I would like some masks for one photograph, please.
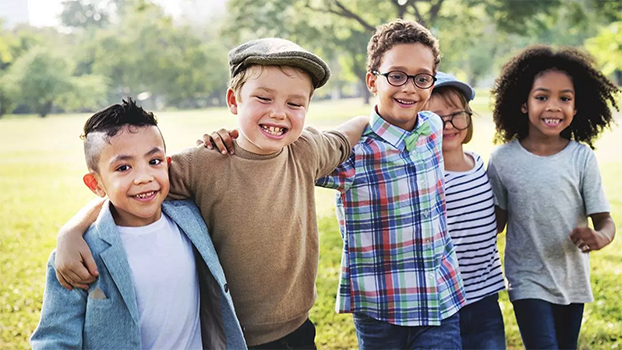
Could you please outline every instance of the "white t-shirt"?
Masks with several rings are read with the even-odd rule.
[[[496,223],[493,192],[481,157],[475,153],[467,152],[474,160],[475,165],[472,169],[462,172],[457,172],[445,170],[445,180],[448,230],[455,248],[466,292],[467,305],[475,302],[506,288],[502,272],[500,260],[497,248],[497,227]]]
[[[143,349],[202,349],[202,344],[199,314],[200,303],[198,279],[192,245],[186,236],[181,233],[177,225],[163,213],[160,219],[154,223],[143,227],[117,227],[127,255],[136,296]]]

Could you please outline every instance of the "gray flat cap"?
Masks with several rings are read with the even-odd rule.
[[[316,89],[324,85],[328,80],[331,74],[328,65],[318,56],[310,52],[305,50],[298,45],[288,40],[279,38],[264,38],[250,41],[249,41],[231,50],[228,55],[231,78],[250,66],[255,65],[284,65],[296,67],[304,70],[310,74],[313,84]]]

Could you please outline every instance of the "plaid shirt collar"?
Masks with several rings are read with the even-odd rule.
[[[408,131],[387,122],[380,116],[377,110],[378,106],[375,106],[370,113],[370,120],[369,125],[372,131],[380,137],[386,142],[398,149],[403,150],[405,149],[405,140],[427,121],[428,117],[425,112],[419,112],[417,116],[417,122],[413,131]]]

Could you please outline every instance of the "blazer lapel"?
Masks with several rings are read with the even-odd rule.
[[[110,274],[122,297],[130,313],[132,318],[137,324],[139,323],[138,310],[136,301],[136,297],[132,280],[130,267],[117,229],[109,207],[108,201],[104,206],[100,215],[96,223],[100,238],[111,246],[99,254]]]

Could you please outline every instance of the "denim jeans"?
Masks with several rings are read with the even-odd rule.
[[[580,330],[584,307],[584,304],[557,305],[538,299],[524,299],[513,301],[515,315],[520,331],[526,349],[576,349]]]
[[[288,350],[292,349],[303,350],[316,350],[315,339],[316,331],[315,326],[310,319],[307,319],[301,326],[291,333],[277,340],[267,343],[255,346],[250,346],[248,350]]]
[[[460,331],[463,349],[498,350],[502,350],[506,349],[504,326],[503,317],[498,301],[498,294],[494,294],[486,297],[472,304],[467,305],[459,311],[460,319]]]
[[[360,350],[381,349],[385,350],[394,349],[443,349],[460,350],[461,346],[459,317],[458,313],[442,321],[440,326],[401,326],[393,325],[387,322],[379,321],[360,313],[355,313],[353,316]]]

